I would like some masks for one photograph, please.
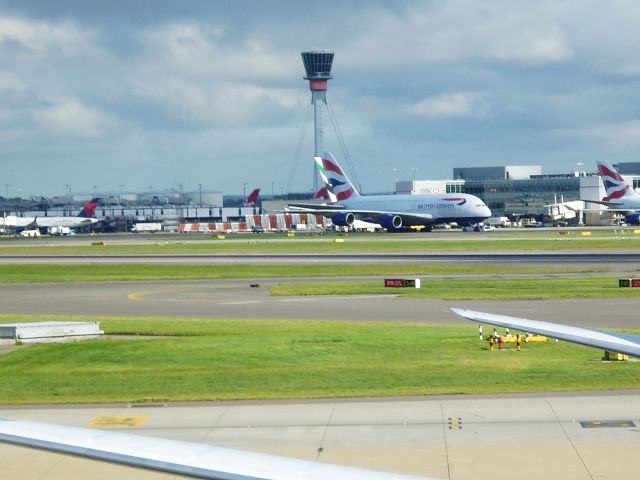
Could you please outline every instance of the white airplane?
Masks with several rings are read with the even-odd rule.
[[[97,223],[98,221],[95,217],[95,210],[100,199],[94,198],[88,202],[77,216],[73,217],[60,216],[50,217],[24,217],[8,216],[1,219],[3,224],[8,227],[14,227],[18,229],[27,228],[33,229],[38,228],[65,227],[76,228]]]
[[[606,351],[640,357],[640,336],[629,335],[616,333],[611,333],[555,323],[494,314],[455,308],[450,309],[456,314],[471,321],[542,335],[574,343],[601,349]]]
[[[606,195],[601,201],[593,200],[581,200],[585,202],[603,205],[610,211],[624,213],[627,223],[636,225],[640,224],[640,196],[629,183],[629,182],[622,177],[611,164],[603,160],[598,160],[597,165],[606,191]]]
[[[85,428],[73,427],[28,421],[0,418],[0,441],[116,463],[181,475],[193,478],[226,480],[429,480],[424,477],[382,472],[277,456],[172,440],[147,437],[131,434]]]
[[[326,187],[332,203],[324,204],[292,204],[285,206],[287,210],[321,214],[331,219],[336,226],[351,226],[356,219],[380,225],[389,231],[400,231],[417,227],[429,228],[435,224],[455,222],[462,226],[480,223],[491,216],[491,211],[482,200],[475,196],[461,193],[451,194],[382,195],[360,195],[330,152],[321,157],[314,157],[316,167]]]

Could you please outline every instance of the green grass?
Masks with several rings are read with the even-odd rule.
[[[23,246],[7,245],[0,245],[0,256],[21,255],[102,255],[131,254],[135,255],[148,254],[272,254],[295,253],[299,254],[312,253],[386,253],[397,252],[408,253],[451,252],[558,251],[580,251],[587,250],[640,249],[640,236],[635,236],[630,239],[579,237],[564,238],[554,234],[544,238],[532,237],[514,238],[510,236],[491,239],[471,235],[468,239],[449,240],[436,237],[421,239],[395,239],[390,235],[372,238],[368,240],[356,237],[347,237],[343,243],[336,243],[334,238],[306,238],[302,239],[264,240],[248,237],[229,240],[200,242],[188,241],[160,242],[149,244],[109,244],[97,246],[76,244],[62,245],[51,245],[42,241],[25,241]]]
[[[17,351],[0,356],[0,404],[174,401],[236,399],[317,398],[337,397],[621,389],[640,388],[640,362],[606,363],[595,361],[602,354],[596,350],[565,343],[529,344],[523,352],[503,351],[490,352],[476,338],[476,325],[367,324],[343,322],[169,320],[156,319],[102,319],[102,327],[110,333],[177,334],[181,337],[129,340],[104,340],[18,347]]]
[[[0,283],[74,282],[208,279],[286,277],[353,276],[458,275],[531,274],[547,274],[567,272],[574,273],[607,271],[607,267],[551,267],[495,265],[429,264],[406,264],[354,265],[345,266],[308,264],[297,264],[261,265],[210,265],[150,264],[68,264],[64,265],[30,264],[10,264],[0,265]]]
[[[524,300],[538,299],[543,300],[569,298],[640,298],[640,288],[618,288],[618,278],[610,277],[581,277],[577,278],[566,278],[468,279],[441,279],[435,280],[423,279],[421,289],[411,289],[385,288],[382,281],[291,283],[270,286],[271,295],[285,296],[394,294],[412,298],[452,300]]]

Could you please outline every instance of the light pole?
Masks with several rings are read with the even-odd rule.
[[[416,179],[416,175],[417,167],[413,167],[412,169],[413,175],[413,181],[417,180]]]
[[[243,185],[243,198],[246,198],[246,192],[247,182],[244,182]]]

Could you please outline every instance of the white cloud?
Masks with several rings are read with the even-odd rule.
[[[199,83],[178,77],[171,77],[162,79],[146,79],[136,81],[133,85],[137,96],[150,100],[168,113],[172,117],[182,121],[193,122],[208,126],[221,126],[234,127],[262,122],[265,116],[273,116],[282,110],[302,109],[309,98],[300,92],[279,88],[268,88],[257,84],[241,82],[217,82],[213,83],[203,82]]]
[[[191,21],[165,25],[151,29],[142,33],[142,40],[147,52],[144,69],[165,72],[169,71],[182,77],[206,79],[268,80],[288,78],[291,68],[299,67],[299,59],[290,58],[267,42],[260,42],[247,38],[238,43],[233,43],[224,37],[224,28]]]
[[[58,23],[38,21],[6,16],[0,16],[0,46],[8,46],[17,45],[29,51],[40,52],[54,51],[53,52],[72,55],[87,52],[93,42],[93,35],[89,30],[79,27],[74,21],[66,20]]]
[[[573,131],[571,132],[577,134],[582,138],[586,138],[605,143],[615,150],[625,150],[631,147],[637,149],[640,145],[640,120],[627,121],[627,122],[603,124]]]
[[[34,115],[39,124],[51,131],[57,133],[71,136],[90,137],[97,137],[104,133],[104,131],[114,126],[114,121],[108,116],[100,111],[86,106],[76,99],[66,99],[35,111]]]
[[[484,0],[453,0],[420,3],[400,13],[388,10],[373,10],[360,16],[355,23],[354,38],[349,42],[347,52],[340,54],[347,57],[347,63],[369,68],[379,62],[383,68],[396,65],[422,65],[436,62],[473,61],[485,62],[492,61],[539,64],[560,62],[572,58],[573,52],[563,28],[556,17],[557,12],[553,4],[533,2],[505,2]]]
[[[426,98],[410,106],[406,107],[406,111],[411,114],[428,118],[440,118],[463,117],[482,115],[487,109],[486,104],[481,94],[474,92],[455,92]]]
[[[26,90],[26,86],[16,75],[11,72],[5,71],[0,71],[0,93],[16,93],[21,94]]]

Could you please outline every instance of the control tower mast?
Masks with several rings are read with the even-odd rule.
[[[323,152],[323,138],[324,134],[322,118],[322,103],[327,107],[326,95],[326,91],[328,87],[328,80],[333,78],[331,75],[331,69],[334,56],[334,52],[326,50],[310,51],[301,53],[306,73],[305,80],[309,80],[309,86],[312,93],[312,103],[314,111],[315,155],[316,156],[321,156]],[[318,177],[314,167],[314,177],[313,185],[314,193],[318,191]]]

